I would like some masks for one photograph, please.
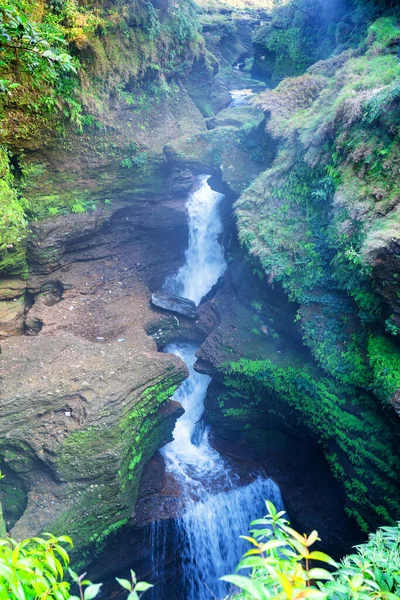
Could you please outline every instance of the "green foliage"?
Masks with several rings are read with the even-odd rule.
[[[76,203],[72,205],[71,210],[72,213],[79,214],[86,212],[85,209],[85,207],[80,202],[76,202]]]
[[[356,547],[357,552],[345,557],[339,566],[329,555],[311,548],[320,538],[315,530],[309,535],[302,535],[292,528],[285,517],[285,511],[277,512],[273,504],[267,501],[267,516],[252,522],[250,536],[241,536],[253,546],[245,554],[237,567],[237,571],[251,570],[251,575],[230,575],[220,578],[241,590],[228,596],[238,600],[252,599],[263,600],[274,598],[292,600],[306,598],[345,600],[350,599],[365,600],[375,598],[394,600],[400,596],[400,524],[394,527],[383,527],[370,537],[368,542]],[[329,565],[329,570],[321,567],[321,563]]]
[[[25,211],[28,205],[27,201],[19,196],[13,186],[13,176],[10,168],[8,152],[0,146],[0,258],[0,272],[16,272],[26,270],[25,251],[25,230],[27,222]]]
[[[66,579],[65,569],[69,565],[70,559],[64,545],[72,546],[72,540],[66,536],[56,537],[50,534],[43,534],[43,537],[36,537],[18,542],[10,538],[0,540],[0,600],[91,600],[97,596],[102,584],[95,584],[85,579],[85,575],[79,576],[72,570],[68,569],[70,577],[79,590],[79,596],[70,595],[70,584]],[[153,586],[144,582],[137,582],[135,574],[131,571],[131,581],[117,578],[118,583],[129,592],[127,600],[139,600],[140,595]]]
[[[318,61],[329,56],[335,48],[341,36],[342,19],[350,7],[347,2],[336,3],[333,7],[330,2],[322,0],[299,0],[295,3],[287,1],[275,2],[271,22],[256,29],[253,41],[257,49],[253,68],[257,74],[277,80],[302,74],[309,66]],[[348,28],[344,26],[343,36],[347,44],[358,40],[358,27]]]
[[[198,36],[200,29],[200,24],[198,18],[198,8],[194,0],[185,0],[184,2],[172,1],[171,12],[171,21],[168,27],[173,38],[178,40],[181,43],[186,43],[194,39]]]
[[[370,363],[373,370],[373,388],[374,392],[383,402],[387,402],[400,388],[400,351],[398,345],[387,337],[370,335],[368,343],[368,350]]]
[[[370,124],[376,120],[383,116],[384,112],[390,105],[400,97],[400,78],[398,78],[385,88],[380,90],[365,102],[364,107],[364,118],[367,123]]]
[[[275,76],[279,77],[296,75],[301,73],[313,62],[312,58],[315,45],[314,40],[310,37],[305,36],[301,27],[291,27],[283,29],[270,28],[264,42],[266,50],[274,53],[276,57],[275,72]]]
[[[28,2],[20,0],[10,3],[5,0],[0,1],[0,47],[2,51],[2,60],[0,66],[0,73],[9,73],[14,66],[17,73],[22,70],[26,74],[30,73],[33,81],[36,85],[42,80],[49,82],[54,82],[58,76],[57,65],[62,70],[76,72],[70,55],[60,49],[65,42],[56,28],[41,25],[33,21],[29,11],[30,6]],[[9,92],[19,87],[20,83],[16,80],[10,79],[0,79],[0,93]]]
[[[384,250],[398,235],[398,219],[393,207],[397,206],[400,192],[397,176],[400,160],[397,126],[399,114],[398,89],[400,71],[396,43],[400,34],[397,18],[385,17],[372,24],[362,47],[356,54],[349,52],[314,65],[305,76],[285,80],[274,90],[261,94],[260,106],[270,116],[267,127],[270,133],[280,140],[280,149],[274,164],[242,196],[236,204],[240,240],[254,258],[255,267],[261,266],[271,286],[277,281],[281,283],[291,299],[302,305],[298,313],[305,342],[322,368],[343,383],[378,390],[368,348],[369,337],[376,327],[398,334],[390,319],[385,322],[385,307],[372,276],[371,259],[375,261],[378,246]],[[309,10],[312,3],[303,3],[304,9]],[[393,390],[393,381],[387,386]]]
[[[64,579],[64,570],[69,563],[69,558],[64,546],[66,544],[72,546],[72,541],[67,536],[57,537],[45,533],[43,538],[28,539],[18,543],[12,539],[0,541],[0,598],[5,599],[25,600],[46,597],[52,600],[60,600],[64,598],[69,598],[69,585]]]
[[[100,156],[104,150],[122,156],[122,167],[143,168],[149,161],[149,154],[146,150],[127,143],[125,131],[117,148],[108,143],[113,115],[110,109],[110,97],[125,102],[131,111],[144,117],[136,120],[138,129],[147,130],[155,107],[165,101],[173,102],[180,89],[177,79],[188,74],[195,58],[204,52],[196,4],[191,0],[180,2],[171,1],[162,9],[156,8],[154,3],[143,0],[103,5],[75,0],[39,2],[32,0],[18,0],[10,2],[0,0],[0,48],[2,52],[0,68],[0,117],[2,121],[1,136],[5,147],[12,143],[13,148],[31,147],[33,138],[37,147],[45,146],[55,135],[60,148],[71,149],[76,132],[82,136],[80,144],[88,152],[86,139],[95,135],[99,138],[90,150]],[[39,192],[47,175],[31,171],[21,151],[12,160],[22,171],[22,181],[7,180],[8,188],[0,192],[12,199],[3,220],[8,232],[8,239],[0,232],[0,258],[2,271],[21,273],[26,269],[24,240],[27,221],[95,209],[90,197],[69,192],[59,194]],[[18,196],[14,187],[30,198],[29,205]],[[13,236],[19,239],[18,245],[7,240]],[[14,248],[6,252],[3,248],[12,243]]]
[[[251,406],[251,415],[256,410],[268,411],[271,400],[276,407],[276,398],[294,412],[293,417],[309,430],[311,435],[323,444],[325,454],[335,476],[343,482],[348,500],[347,511],[358,520],[360,527],[366,531],[368,527],[362,515],[381,514],[381,505],[385,507],[385,518],[393,520],[400,510],[397,472],[400,467],[400,460],[395,449],[396,443],[386,420],[373,398],[341,384],[334,380],[323,377],[320,372],[305,364],[295,366],[278,364],[269,360],[258,361],[244,359],[224,366],[225,384],[232,392],[241,394],[248,399],[240,400],[240,407]],[[224,416],[232,418],[238,417],[224,400]]]
[[[150,39],[154,41],[160,33],[161,29],[161,24],[158,15],[157,11],[151,1],[147,1],[146,4],[147,15],[147,19],[145,27]]]
[[[131,157],[127,157],[121,160],[119,165],[123,168],[131,169],[134,166],[139,167],[143,166],[147,163],[148,159],[148,154],[145,152],[141,152]]]

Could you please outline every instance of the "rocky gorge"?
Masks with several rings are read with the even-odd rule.
[[[183,407],[172,396],[189,374],[180,357],[160,351],[176,339],[197,343],[195,371],[210,377],[203,420],[210,429],[210,443],[240,474],[261,473],[277,482],[292,522],[302,531],[318,528],[324,549],[339,557],[374,528],[397,521],[400,509],[398,399],[399,381],[397,262],[398,45],[400,37],[395,8],[340,2],[329,19],[323,1],[318,31],[310,42],[308,32],[315,7],[306,0],[301,10],[291,5],[243,10],[206,8],[200,16],[192,3],[136,1],[122,10],[111,2],[102,17],[83,4],[59,21],[69,36],[70,53],[79,60],[77,95],[64,96],[64,114],[58,109],[43,116],[33,108],[35,92],[24,79],[19,99],[9,93],[3,103],[2,158],[4,206],[23,198],[23,221],[2,228],[0,298],[0,433],[1,503],[6,531],[19,540],[45,530],[73,537],[75,562],[115,593],[111,579],[133,567],[140,576],[170,587],[179,567],[173,545],[174,523],[182,511],[182,490],[166,468],[160,449],[171,440]],[[186,204],[200,174],[207,174],[209,187],[225,195],[219,209],[224,231],[218,235],[228,268],[196,307],[166,311],[165,282],[184,265],[189,235]],[[158,526],[168,538],[160,571],[154,574],[154,536]],[[232,102],[231,90],[247,90],[244,102]],[[115,19],[110,30],[100,19]],[[78,117],[72,112],[78,99],[81,107]],[[43,2],[37,18],[47,11]]]

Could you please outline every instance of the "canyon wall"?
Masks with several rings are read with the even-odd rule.
[[[326,3],[302,1],[302,14],[292,5],[270,14],[211,11],[202,15],[203,33],[192,3],[153,2],[122,8],[110,3],[100,15],[79,4],[75,15],[57,15],[79,67],[77,75],[64,75],[52,111],[40,104],[42,96],[53,98],[51,88],[40,94],[22,79],[23,95],[7,95],[3,102],[1,209],[12,207],[11,226],[1,233],[0,330],[2,339],[1,376],[0,467],[6,476],[2,483],[2,506],[7,529],[18,538],[48,529],[73,536],[77,555],[85,564],[127,528],[136,549],[144,542],[144,526],[156,518],[169,518],[175,511],[174,489],[167,488],[157,450],[168,441],[182,407],[168,400],[188,373],[179,359],[156,351],[176,337],[199,340],[197,369],[213,376],[204,417],[213,427],[214,444],[225,454],[261,467],[279,482],[289,513],[302,529],[321,528],[339,553],[357,537],[356,527],[364,531],[399,518],[398,391],[399,387],[398,224],[398,45],[400,38],[396,17],[376,3],[339,4],[333,17],[326,14]],[[227,194],[224,212],[227,274],[204,304],[194,325],[150,307],[149,298],[182,263],[188,236],[184,203],[196,173],[211,173],[211,186]],[[259,94],[252,103],[231,109],[229,89],[250,85],[245,74],[264,78],[252,84]],[[315,10],[321,26],[311,41],[312,53],[303,48]],[[167,498],[165,511],[155,513],[161,495]],[[45,6],[40,4],[36,18],[46,19]]]

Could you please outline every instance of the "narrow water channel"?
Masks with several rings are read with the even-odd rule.
[[[164,351],[179,356],[187,365],[190,376],[174,394],[173,399],[181,403],[186,412],[178,421],[173,434],[174,440],[162,449],[167,471],[171,473],[183,491],[184,512],[176,524],[176,554],[181,576],[179,600],[209,600],[214,597],[223,598],[228,588],[217,579],[222,575],[233,571],[244,549],[239,536],[247,531],[250,520],[263,513],[265,500],[269,499],[279,506],[283,505],[279,489],[273,481],[256,474],[249,474],[245,482],[232,464],[227,461],[211,446],[208,428],[203,424],[204,401],[212,378],[194,371],[196,345],[178,342],[167,346]],[[187,204],[189,239],[185,263],[174,279],[168,282],[178,294],[191,299],[198,305],[225,270],[226,266],[223,249],[217,240],[223,228],[219,212],[223,195],[213,191],[207,183],[209,176],[201,175],[194,192],[189,196]],[[152,536],[153,544],[152,554],[155,565],[160,565],[167,541],[165,535],[156,524],[157,534]],[[158,594],[156,588],[153,593],[154,600],[172,600]]]

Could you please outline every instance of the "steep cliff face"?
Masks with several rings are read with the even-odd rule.
[[[226,355],[217,361],[227,373],[225,384],[232,390],[220,403],[227,416],[239,420],[255,406],[262,412],[282,403],[294,410],[300,423],[324,444],[326,456],[335,475],[343,482],[347,495],[347,510],[365,529],[381,520],[396,519],[399,511],[398,466],[398,427],[392,406],[398,408],[399,368],[397,286],[398,160],[398,46],[400,35],[396,17],[386,16],[374,22],[360,45],[314,65],[302,77],[284,80],[276,89],[261,94],[256,102],[267,115],[267,132],[279,143],[276,161],[241,196],[235,206],[240,239],[253,258],[254,264],[269,286],[282,286],[295,306],[304,344],[310,349],[317,364],[285,349],[281,361],[274,353],[254,358],[248,350],[244,353],[247,359],[239,361]],[[267,324],[261,303],[255,310],[255,334],[260,335]]]
[[[158,287],[170,269],[179,263],[185,239],[184,214],[180,207],[149,203],[138,215],[134,209],[124,208],[113,214],[80,215],[59,218],[34,227],[37,255],[32,255],[31,263],[35,270],[28,280],[31,307],[25,316],[25,335],[9,337],[3,344],[1,366],[2,388],[1,401],[1,467],[6,476],[2,500],[7,529],[19,538],[48,529],[59,532],[70,531],[81,559],[99,549],[107,535],[128,521],[134,510],[141,473],[147,461],[158,448],[170,439],[175,420],[181,413],[181,406],[167,402],[187,373],[184,365],[174,358],[157,353],[155,343],[145,334],[146,324],[155,317],[148,305],[150,290]],[[181,227],[183,237],[174,244],[168,242],[169,231],[176,236]],[[159,262],[159,251],[164,255],[164,263]]]
[[[226,50],[224,43],[219,57],[224,69],[205,47],[191,2],[140,2],[96,7],[85,4],[32,4],[28,0],[21,5],[32,10],[39,24],[56,27],[67,40],[78,74],[61,74],[55,87],[43,81],[39,87],[16,69],[20,95],[12,93],[3,99],[4,126],[1,149],[4,199],[0,206],[7,227],[0,229],[1,245],[0,316],[2,393],[1,398],[0,467],[6,475],[1,497],[6,527],[17,538],[48,530],[73,536],[76,556],[86,563],[101,549],[108,536],[133,520],[142,470],[155,451],[168,441],[182,407],[168,400],[188,372],[178,359],[157,353],[157,345],[146,332],[163,335],[163,320],[148,304],[149,298],[181,264],[188,234],[183,202],[194,180],[189,168],[217,170],[217,160],[184,160],[178,149],[172,161],[168,145],[207,133],[205,117],[211,117],[230,102],[226,76],[231,64],[243,54],[242,34],[249,53],[252,18],[246,18]],[[262,136],[263,113],[251,108],[237,122],[229,123],[231,140],[254,114],[252,148]],[[244,146],[240,151],[243,172],[249,163]],[[189,335],[204,340],[204,331],[187,329]],[[257,163],[247,180],[247,184],[261,172]],[[177,334],[177,320],[172,318],[171,334]],[[212,123],[215,130],[227,122]]]

